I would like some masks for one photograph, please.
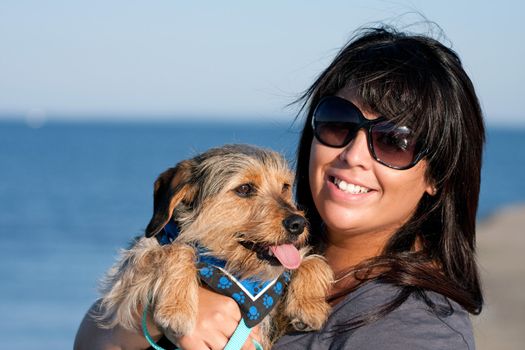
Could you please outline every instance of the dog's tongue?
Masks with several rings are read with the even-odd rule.
[[[299,252],[297,248],[292,244],[285,244],[277,246],[269,246],[274,255],[286,269],[297,269],[301,262],[301,257]]]

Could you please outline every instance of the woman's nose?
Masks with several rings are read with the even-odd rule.
[[[373,161],[369,151],[366,133],[366,131],[362,129],[357,132],[356,136],[341,152],[339,156],[341,160],[348,164],[350,166],[360,166],[366,169],[368,169]]]

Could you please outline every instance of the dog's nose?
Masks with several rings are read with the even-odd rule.
[[[303,217],[299,215],[291,215],[283,220],[283,223],[282,221],[284,227],[290,234],[294,235],[298,235],[302,233],[303,232],[306,225],[306,219]]]

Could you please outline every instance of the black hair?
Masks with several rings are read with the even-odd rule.
[[[311,195],[308,169],[313,132],[310,126],[313,110],[321,98],[335,94],[344,88],[351,88],[363,105],[368,109],[397,122],[410,126],[428,149],[425,159],[427,163],[426,179],[438,189],[433,197],[425,193],[412,217],[390,237],[381,255],[360,264],[354,271],[366,272],[354,274],[360,282],[371,278],[402,287],[400,295],[370,320],[394,309],[411,295],[420,295],[428,290],[437,292],[457,302],[472,314],[481,313],[483,298],[475,258],[475,227],[480,185],[480,175],[485,134],[481,109],[471,81],[466,73],[458,56],[454,51],[428,36],[399,32],[389,27],[363,29],[339,52],[333,61],[299,99],[306,114],[297,154],[296,177],[296,199],[306,213],[312,228],[312,241],[319,249],[323,243],[323,224]],[[416,242],[421,243],[421,249],[414,249]]]

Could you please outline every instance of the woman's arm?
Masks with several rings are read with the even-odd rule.
[[[143,335],[123,328],[119,326],[112,329],[108,329],[100,328],[93,316],[99,308],[99,300],[93,304],[84,317],[77,332],[74,345],[74,350],[140,350],[149,348],[149,344]],[[154,339],[159,339],[162,335],[158,329],[148,320],[148,328],[150,333]]]
[[[218,349],[223,349],[236,328],[241,318],[240,310],[233,299],[218,294],[201,287],[199,291],[199,311],[195,328],[190,334],[177,338],[169,334],[165,334],[169,339],[185,350]],[[74,350],[141,350],[146,349],[150,346],[143,335],[117,326],[113,329],[104,329],[99,327],[91,315],[98,307],[98,301],[89,310],[83,320],[76,335]],[[255,327],[242,350],[255,350],[251,338],[260,341],[257,327]],[[155,326],[151,319],[148,319],[148,329],[152,337],[158,340],[162,335],[161,331]]]

